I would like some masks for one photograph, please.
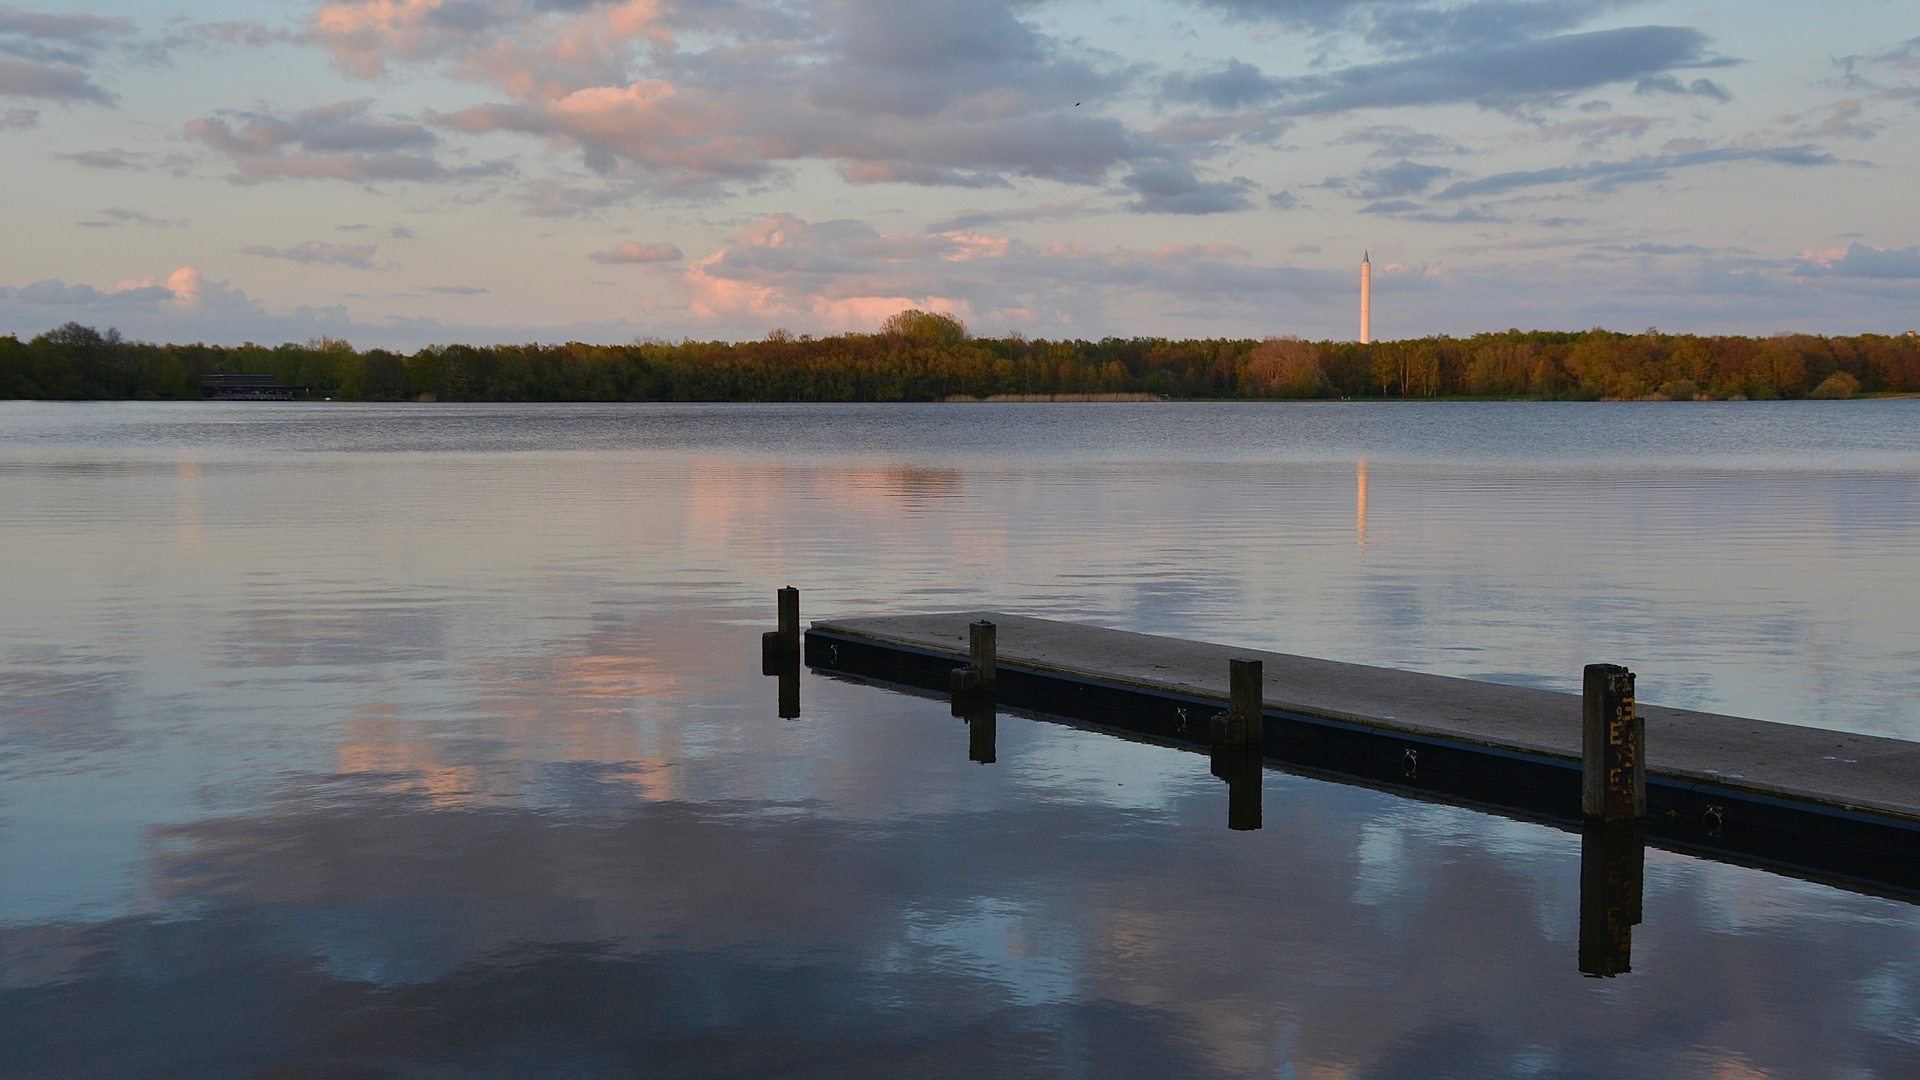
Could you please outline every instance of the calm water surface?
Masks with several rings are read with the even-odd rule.
[[[968,729],[939,701],[803,675],[801,717],[783,721],[756,650],[779,584],[801,587],[805,616],[986,607],[1565,690],[1597,659],[1630,664],[1644,700],[1920,740],[1920,401],[1665,405],[616,406],[0,405],[0,1076],[1920,1076],[1920,918],[1909,904],[1650,849],[1630,974],[1595,980],[1578,972],[1580,837],[1531,823],[1268,771],[1260,832],[1226,830],[1226,791],[1203,757],[1016,716],[1001,717],[994,764],[968,762]]]

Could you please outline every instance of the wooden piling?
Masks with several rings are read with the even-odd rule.
[[[1620,665],[1594,664],[1584,668],[1582,786],[1582,814],[1589,822],[1620,823],[1641,820],[1646,816],[1646,776],[1644,750],[1644,721],[1637,713],[1634,693],[1635,675]]]
[[[1264,744],[1263,662],[1259,660],[1231,659],[1229,663],[1230,710],[1214,716],[1210,733],[1212,745],[1231,747],[1256,747]]]
[[[798,589],[788,586],[777,590],[777,630],[762,634],[763,652],[763,667],[776,664],[790,658],[798,658],[801,651],[801,639]]]
[[[969,625],[969,643],[970,665],[978,674],[980,692],[991,696],[996,690],[997,642],[996,626],[993,622],[982,620]]]

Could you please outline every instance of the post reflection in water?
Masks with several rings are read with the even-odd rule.
[[[762,657],[762,675],[778,677],[778,716],[784,719],[793,719],[800,717],[800,660],[797,655],[783,658]]]
[[[952,697],[952,715],[964,719],[968,726],[968,760],[982,764],[990,764],[996,762],[997,722],[997,703],[993,694],[978,693]]]
[[[1610,977],[1631,971],[1632,926],[1641,923],[1644,874],[1644,828],[1637,825],[1588,825],[1582,833],[1580,867],[1579,972],[1590,977]]]
[[[1257,747],[1214,747],[1211,752],[1211,774],[1228,783],[1228,828],[1235,831],[1252,831],[1262,828],[1262,792],[1264,767],[1262,751]]]

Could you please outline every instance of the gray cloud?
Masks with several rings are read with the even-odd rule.
[[[1267,200],[1270,207],[1277,210],[1292,210],[1302,205],[1299,199],[1290,192],[1286,191],[1281,191],[1268,194]]]
[[[1764,148],[1724,148],[1638,157],[1622,161],[1599,162],[1541,170],[1507,172],[1453,184],[1434,197],[1443,200],[1498,195],[1522,188],[1583,181],[1596,190],[1610,190],[1624,184],[1665,180],[1674,169],[1716,164],[1750,161],[1801,167],[1838,164],[1838,159],[1810,145]]]
[[[1054,203],[996,211],[968,210],[949,218],[929,223],[924,231],[931,233],[970,230],[1033,221],[1071,219],[1110,211],[1088,207],[1088,199],[1083,198],[1061,203]]]
[[[67,104],[82,103],[112,105],[116,96],[95,84],[85,68],[93,55],[115,37],[132,32],[133,20],[81,14],[54,14],[24,11],[9,5],[0,5],[0,95],[39,98]]]
[[[489,294],[491,290],[487,288],[461,285],[440,285],[423,287],[423,291],[455,296],[466,297]]]
[[[0,129],[27,129],[37,127],[39,122],[39,110],[32,109],[12,108],[0,114]]]
[[[1373,203],[1361,209],[1359,213],[1380,215],[1427,223],[1448,224],[1475,224],[1498,223],[1505,220],[1483,208],[1463,207],[1451,213],[1442,214],[1426,209],[1419,203],[1404,199]]]
[[[452,181],[503,175],[511,171],[510,162],[498,161],[459,167],[445,166],[431,153],[441,140],[431,129],[412,121],[370,117],[370,100],[363,99],[307,109],[286,118],[262,112],[229,112],[187,122],[183,134],[229,156],[236,164],[235,183],[252,183],[279,178],[326,178],[362,182],[391,181]]]
[[[1359,109],[1470,103],[1489,108],[1508,107],[1550,99],[1612,83],[1654,75],[1682,65],[1702,65],[1707,38],[1699,31],[1684,27],[1639,26],[1471,48],[1459,48],[1283,80],[1233,68],[1216,74],[1224,81],[1206,84],[1246,105],[1274,101],[1279,115],[1325,114]]]
[[[140,161],[145,155],[116,148],[106,150],[54,153],[54,158],[70,161],[83,167],[112,170],[123,169],[141,171],[147,167]]]
[[[1420,132],[1408,125],[1386,124],[1351,130],[1332,141],[1331,145],[1374,144],[1377,148],[1367,156],[1404,158],[1414,155],[1441,153],[1465,155],[1471,152],[1467,147],[1451,139],[1442,136]]]
[[[395,268],[392,264],[377,268],[372,260],[377,250],[375,246],[358,244],[338,245],[325,242],[309,241],[287,248],[276,248],[265,245],[252,245],[239,249],[242,253],[309,264],[341,266],[366,270]]]
[[[1732,94],[1723,86],[1703,78],[1684,85],[1672,73],[1658,76],[1643,77],[1637,80],[1634,90],[1635,94],[1646,96],[1659,94],[1707,97],[1724,103],[1732,100]]]
[[[1903,280],[1920,279],[1920,246],[1897,249],[1880,249],[1856,242],[1850,245],[1843,256],[1826,260],[1804,259],[1791,273],[1796,276],[1827,276],[1887,280]]]
[[[1257,67],[1234,58],[1218,70],[1192,77],[1176,73],[1167,77],[1163,83],[1164,94],[1175,100],[1203,101],[1218,109],[1236,109],[1269,101],[1282,96],[1288,91],[1288,81],[1267,76]]]
[[[644,243],[628,241],[608,250],[592,252],[587,257],[593,261],[608,264],[643,264],[676,261],[684,256],[676,245],[669,243]]]
[[[1425,165],[1402,159],[1389,167],[1362,170],[1354,179],[1357,197],[1373,200],[1387,199],[1423,193],[1439,180],[1452,174],[1454,170],[1443,166]]]
[[[79,223],[82,227],[97,228],[105,228],[131,225],[135,226],[164,228],[173,227],[186,227],[187,219],[165,219],[153,217],[143,212],[121,208],[107,208],[98,212],[97,216],[106,220],[83,221]]]
[[[1243,210],[1252,207],[1244,192],[1254,186],[1251,181],[1239,177],[1227,182],[1209,182],[1198,179],[1190,168],[1175,164],[1154,164],[1137,167],[1123,182],[1141,196],[1127,207],[1139,213],[1166,213],[1199,215]]]
[[[1439,48],[1477,48],[1500,42],[1512,42],[1571,30],[1610,8],[1625,6],[1624,0],[1548,0],[1544,2],[1512,2],[1508,0],[1481,0],[1452,6],[1416,4],[1374,4],[1362,34],[1368,41],[1397,51],[1429,52]]]
[[[26,60],[0,58],[0,95],[39,98],[65,103],[84,102],[105,105],[113,104],[115,97],[92,82],[88,74],[79,68],[68,65],[45,64]]]
[[[0,5],[0,54],[48,64],[78,65],[84,63],[89,55],[103,47],[112,38],[130,33],[134,28],[133,20],[81,14],[53,14],[23,11],[8,5]]]

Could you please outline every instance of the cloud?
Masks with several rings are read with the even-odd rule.
[[[1426,52],[1438,48],[1473,48],[1499,42],[1511,42],[1571,30],[1613,7],[1626,6],[1618,0],[1553,0],[1526,2],[1507,0],[1477,0],[1468,3],[1444,6],[1413,4],[1380,4],[1374,7],[1362,33],[1366,41],[1394,50]]]
[[[85,68],[94,54],[114,38],[132,32],[133,20],[81,14],[55,14],[26,11],[0,4],[0,95],[41,98],[65,104],[85,103],[112,105],[116,97],[93,82]]]
[[[103,46],[110,38],[130,33],[136,27],[132,19],[117,17],[104,17],[85,14],[54,14],[23,11],[10,5],[0,5],[0,52],[77,62],[79,54],[71,52],[49,54],[32,51],[38,49],[94,50]]]
[[[1781,116],[1778,122],[1793,126],[1792,135],[1801,138],[1844,138],[1858,140],[1871,139],[1887,125],[1882,121],[1861,119],[1866,105],[1861,99],[1853,98],[1839,101],[1802,114],[1786,114]]]
[[[287,248],[276,248],[265,245],[252,245],[239,249],[242,253],[309,264],[341,266],[363,270],[396,268],[391,264],[377,268],[372,260],[377,248],[373,245],[356,244],[340,245],[316,241],[309,241]]]
[[[1666,75],[1643,77],[1636,81],[1634,93],[1642,96],[1659,94],[1706,97],[1724,103],[1732,100],[1732,94],[1725,87],[1706,79],[1697,79],[1684,86],[1676,76]]]
[[[1244,210],[1252,207],[1244,193],[1255,185],[1250,180],[1239,178],[1223,182],[1200,181],[1189,167],[1175,164],[1153,164],[1138,167],[1123,182],[1141,196],[1127,207],[1137,213],[1164,213],[1198,215]]]
[[[0,58],[0,95],[7,96],[42,98],[66,104],[82,102],[104,105],[112,105],[116,97],[94,84],[86,72],[74,66],[46,64],[23,60]]]
[[[126,151],[118,148],[113,148],[108,150],[98,151],[83,151],[53,154],[54,158],[71,161],[84,167],[109,170],[122,169],[141,171],[147,167],[139,160],[146,155]]]
[[[1469,103],[1486,108],[1507,108],[1556,98],[1603,85],[1654,75],[1680,65],[1702,65],[1707,36],[1694,29],[1681,27],[1639,26],[1475,47],[1456,48],[1377,63],[1357,65],[1325,73],[1281,79],[1235,70],[1230,84],[1244,104],[1275,102],[1278,115],[1314,115],[1363,109]]]
[[[1583,149],[1594,149],[1616,138],[1637,138],[1643,135],[1654,125],[1668,122],[1665,118],[1649,116],[1607,116],[1539,125],[1529,134],[1540,141],[1553,141],[1563,139],[1577,139]]]
[[[957,231],[969,231],[990,227],[1034,221],[1053,220],[1065,220],[1111,211],[1089,208],[1089,199],[1083,198],[1059,203],[1050,203],[1027,207],[1017,207],[997,211],[969,210],[927,225],[926,233],[938,233]]]
[[[908,306],[957,314],[985,333],[1016,327],[1039,333],[1069,334],[1109,326],[1109,309],[1125,309],[1129,322],[1144,322],[1148,312],[1176,308],[1204,321],[1223,311],[1248,312],[1266,309],[1280,299],[1349,288],[1345,275],[1250,265],[1245,250],[1221,245],[1177,244],[1154,249],[1091,250],[1071,242],[1031,245],[1009,237],[960,230],[922,234],[883,234],[862,222],[846,220],[811,223],[783,213],[740,228],[721,250],[691,262],[681,277],[694,318],[707,325],[739,327],[749,332],[777,325],[819,332],[873,329],[884,318]]]
[[[279,178],[326,178],[368,183],[383,181],[446,182],[498,176],[512,171],[504,160],[454,168],[443,164],[433,154],[441,139],[429,128],[409,120],[376,118],[369,115],[371,100],[362,99],[306,109],[285,118],[264,112],[224,112],[186,123],[184,135],[228,156],[238,166],[232,178],[235,183],[256,183]]]
[[[423,286],[423,291],[462,297],[468,297],[489,294],[492,290],[483,287],[456,285]]]
[[[609,250],[589,253],[588,258],[596,262],[612,264],[640,264],[676,261],[682,258],[682,251],[672,243],[641,243],[629,240]]]
[[[164,228],[171,227],[184,227],[188,224],[187,219],[164,219],[152,217],[144,212],[120,208],[107,208],[98,212],[98,216],[107,220],[83,221],[79,223],[82,227],[97,228],[105,228],[127,225]]]
[[[506,98],[429,115],[436,128],[472,134],[506,131],[577,149],[586,168],[608,181],[599,190],[548,177],[522,194],[534,215],[573,215],[647,194],[705,198],[723,194],[728,185],[776,181],[802,160],[826,160],[849,183],[985,188],[1007,187],[1015,176],[1099,184],[1116,168],[1172,157],[1166,144],[1076,103],[1094,104],[1128,85],[1139,72],[1052,37],[1024,16],[1033,0],[824,0],[791,8],[725,4],[555,3],[527,0],[360,0],[321,7],[310,34],[347,74],[372,77],[399,63],[432,63],[441,75],[498,89]]]
[[[374,78],[384,75],[393,63],[439,63],[453,77],[495,85],[523,99],[560,96],[574,89],[618,81],[633,42],[669,45],[672,34],[655,0],[585,3],[502,0],[351,0],[321,5],[307,36],[330,52],[335,69],[353,78]]]
[[[1705,165],[1752,161],[1802,167],[1838,164],[1839,160],[1811,145],[1765,148],[1723,148],[1637,157],[1622,161],[1598,162],[1540,170],[1504,172],[1479,179],[1455,183],[1434,196],[1443,200],[1504,194],[1520,188],[1585,181],[1593,190],[1609,190],[1625,184],[1666,180],[1672,170]]]
[[[1203,101],[1219,109],[1236,109],[1275,99],[1286,94],[1288,81],[1267,76],[1257,67],[1233,58],[1221,69],[1194,77],[1172,74],[1163,81],[1164,94],[1175,100]]]
[[[104,288],[49,279],[16,288],[0,285],[0,331],[26,335],[71,320],[115,325],[132,337],[175,342],[201,341],[237,344],[247,340],[268,342],[297,341],[319,336],[345,337],[354,326],[341,306],[300,306],[284,312],[272,312],[227,281],[208,281],[197,267],[182,266],[164,275],[125,279]]]
[[[67,284],[59,279],[46,279],[16,288],[0,286],[0,301],[12,301],[7,307],[26,305],[41,307],[98,308],[110,311],[136,309],[154,309],[161,304],[181,306],[197,302],[205,288],[199,268],[184,266],[172,272],[164,281],[156,278],[130,279],[116,283],[103,290],[84,283]]]
[[[27,129],[37,127],[39,122],[39,110],[14,108],[0,114],[0,129]]]
[[[1268,194],[1267,200],[1270,207],[1277,210],[1289,210],[1294,209],[1302,205],[1299,199],[1290,192],[1281,191]]]
[[[1420,132],[1410,126],[1402,124],[1384,124],[1358,129],[1351,129],[1329,145],[1371,144],[1378,147],[1367,156],[1404,158],[1409,156],[1442,153],[1465,155],[1471,152],[1468,148],[1451,139],[1442,136]]]
[[[1856,241],[1842,251],[1803,254],[1792,272],[1794,276],[1827,276],[1884,280],[1903,280],[1920,279],[1920,246],[1901,249],[1880,249]]]
[[[1355,178],[1357,197],[1372,200],[1386,199],[1423,193],[1437,181],[1453,174],[1454,170],[1445,166],[1425,165],[1403,159],[1390,166],[1361,170]]]

